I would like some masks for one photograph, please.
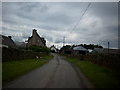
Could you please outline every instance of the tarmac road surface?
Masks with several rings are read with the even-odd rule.
[[[2,87],[5,88],[89,88],[93,87],[89,82],[84,76],[85,75],[82,75],[80,71],[75,68],[77,67],[75,67],[66,61],[65,60],[64,61],[62,57],[57,55],[58,54],[53,54],[54,58],[51,60],[46,64],[41,67],[38,68],[24,75],[19,78],[8,83],[4,86]]]

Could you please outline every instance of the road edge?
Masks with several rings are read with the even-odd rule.
[[[81,71],[77,66],[72,63],[71,63],[64,59],[66,58],[62,56],[61,57],[62,59],[68,62],[72,67],[74,69],[80,80],[81,81],[83,81],[81,83],[83,88],[95,88],[95,87],[87,78]]]

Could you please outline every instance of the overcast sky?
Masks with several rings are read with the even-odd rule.
[[[60,48],[62,45],[64,35],[65,37],[65,44],[71,44],[69,45],[76,44],[99,44],[106,48],[107,48],[107,43],[109,40],[110,44],[110,48],[118,48],[118,3],[116,2],[92,2],[90,6],[80,21],[79,23],[79,20],[82,15],[87,7],[89,3],[90,2],[43,2],[45,3],[37,2],[15,2],[3,2],[2,5],[2,34],[7,36],[11,35],[12,36],[14,41],[17,41],[22,42],[28,39],[32,34],[32,29],[37,29],[38,34],[46,39],[48,47],[54,44],[55,46]],[[77,24],[76,28],[73,31],[73,27]]]

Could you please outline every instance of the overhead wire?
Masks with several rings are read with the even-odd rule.
[[[77,26],[82,18],[84,16],[91,4],[91,3],[90,1],[82,15],[81,16],[78,22],[78,24],[77,22],[70,33],[71,35],[72,31],[74,31]],[[63,44],[64,46],[65,44],[65,40]],[[65,38],[65,36],[62,37]]]
[[[72,31],[76,30],[75,29],[78,25],[81,20],[87,11],[91,4],[91,3],[90,1],[82,15],[81,16],[78,22],[78,24],[77,22],[70,33],[71,35]]]

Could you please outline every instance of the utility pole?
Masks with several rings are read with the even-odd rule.
[[[65,44],[65,35],[63,38],[63,47]]]
[[[109,53],[109,40],[108,42],[108,55]]]

